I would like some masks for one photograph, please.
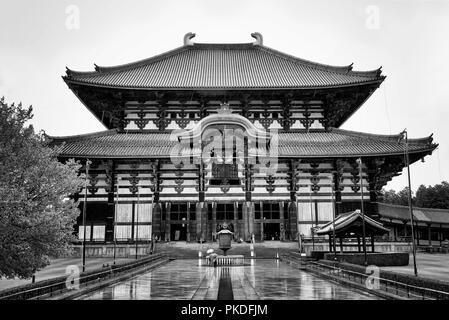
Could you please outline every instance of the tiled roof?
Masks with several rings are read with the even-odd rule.
[[[351,131],[334,128],[327,132],[323,131],[313,132],[296,132],[280,133],[279,138],[279,153],[283,156],[295,156],[299,155],[312,156],[316,156],[343,155],[348,156],[371,155],[373,154],[378,155],[403,154],[405,150],[404,144],[399,135],[377,135]],[[409,152],[413,152],[427,150],[433,150],[437,145],[431,145],[432,137],[413,140],[409,138]]]
[[[78,72],[67,69],[67,74],[64,78],[67,83],[78,83],[97,86],[123,88],[166,89],[222,89],[245,88],[313,88],[343,86],[377,82],[381,82],[384,78],[381,74],[380,69],[364,72],[352,71],[352,65],[341,67],[329,66],[294,57],[262,45],[256,45],[252,43],[238,44],[204,44],[196,43],[192,45],[187,45],[148,59],[124,65],[113,67],[95,67],[96,71],[90,72]]]
[[[331,129],[330,131],[298,132],[279,132],[279,157],[315,157],[381,155],[404,154],[404,143],[398,141],[398,135],[386,136],[369,134],[337,129]],[[62,137],[51,137],[53,145],[60,145],[65,142],[61,147],[60,157],[86,157],[145,158],[169,157],[171,149],[178,141],[170,141],[170,133],[146,132],[119,132],[115,129],[80,136]],[[420,153],[424,155],[432,151],[437,146],[431,143],[432,137],[420,139],[409,139],[409,152],[414,153]]]
[[[355,225],[359,222],[364,221],[360,210],[354,210],[356,211],[341,214],[334,220],[322,226],[315,232],[319,235],[324,235],[329,234],[333,232],[334,228],[336,233],[342,231],[342,232],[353,225]],[[385,233],[389,231],[387,228],[383,227],[382,223],[376,221],[369,217],[365,215],[364,219],[367,227],[369,227],[379,233]]]
[[[449,224],[449,210],[447,209],[421,208],[415,207],[413,209],[413,215],[416,222],[426,223],[445,224]],[[409,207],[405,206],[395,205],[383,203],[378,203],[379,214],[382,218],[387,219],[391,219],[405,221],[410,221]]]

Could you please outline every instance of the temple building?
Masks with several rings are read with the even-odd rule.
[[[350,118],[385,80],[380,68],[372,71],[354,71],[352,66],[332,66],[301,59],[265,46],[260,33],[253,33],[254,42],[231,44],[193,43],[193,33],[187,33],[181,47],[141,61],[110,67],[97,66],[90,72],[67,70],[63,80],[79,99],[105,127],[105,131],[69,137],[51,137],[53,145],[58,148],[61,162],[74,157],[84,165],[89,161],[86,198],[86,240],[101,243],[145,241],[155,238],[173,241],[213,241],[218,225],[226,222],[233,227],[235,240],[296,240],[299,234],[309,236],[313,227],[325,224],[341,213],[360,209],[363,191],[364,212],[374,219],[379,219],[378,204],[381,188],[404,168],[405,141],[401,135],[381,135],[350,131],[339,128]],[[409,162],[415,162],[432,153],[436,146],[430,137],[408,140]],[[73,196],[79,200],[82,212],[85,189]],[[81,213],[76,230],[83,239]],[[362,176],[357,161],[361,157]]]

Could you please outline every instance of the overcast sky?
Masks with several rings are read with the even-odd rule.
[[[95,63],[101,66],[122,64],[149,57],[180,46],[184,34],[191,31],[197,34],[193,42],[252,42],[251,33],[256,31],[262,33],[265,45],[292,55],[322,63],[334,65],[347,65],[354,62],[354,70],[371,70],[382,66],[383,74],[388,77],[369,100],[343,125],[344,129],[384,134],[396,134],[407,127],[410,137],[423,137],[434,133],[434,140],[441,145],[424,163],[418,162],[411,167],[413,190],[421,184],[430,185],[449,179],[449,169],[445,166],[449,159],[449,144],[446,140],[449,130],[449,1],[402,0],[366,1],[279,1],[170,1],[114,1],[110,0],[80,1],[43,0],[39,1],[0,0],[0,96],[4,96],[8,103],[21,101],[26,105],[33,105],[35,117],[33,123],[36,129],[43,129],[50,135],[70,135],[104,130],[104,128],[67,87],[61,78],[67,65],[70,69],[92,71]],[[391,181],[386,187],[398,190],[407,185],[405,172]]]

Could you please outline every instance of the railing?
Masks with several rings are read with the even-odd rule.
[[[319,263],[320,262],[312,262],[307,263],[307,268],[317,271],[322,274],[326,274],[330,276],[346,279],[346,280],[364,285],[368,288],[367,283],[368,278],[371,280],[377,280],[379,285],[378,288],[374,288],[370,290],[378,290],[401,297],[412,299],[429,300],[445,300],[449,299],[449,292],[442,291],[418,286],[408,284],[368,274],[341,268],[337,266]]]
[[[244,265],[244,256],[242,255],[231,255],[227,256],[221,256],[211,257],[207,258],[208,265],[213,266],[215,261],[217,266],[221,266]]]
[[[88,272],[84,274],[79,275],[79,278],[75,279],[71,276],[58,277],[52,282],[50,279],[41,281],[42,285],[37,282],[29,289],[19,290],[16,292],[7,293],[14,290],[14,288],[3,291],[7,294],[0,293],[0,300],[12,300],[16,299],[19,300],[38,299],[41,297],[49,297],[71,291],[68,287],[73,287],[74,283],[68,283],[69,277],[77,281],[80,287],[83,286],[85,287],[91,284],[100,282],[100,281],[111,278],[115,275],[133,269],[135,269],[149,263],[160,260],[163,258],[168,258],[165,253],[158,253],[146,258],[120,265],[109,266],[105,268],[106,270]]]

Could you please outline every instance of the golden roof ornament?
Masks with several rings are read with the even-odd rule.
[[[218,109],[217,113],[223,115],[232,114],[232,113],[229,103],[222,103],[219,110]]]

